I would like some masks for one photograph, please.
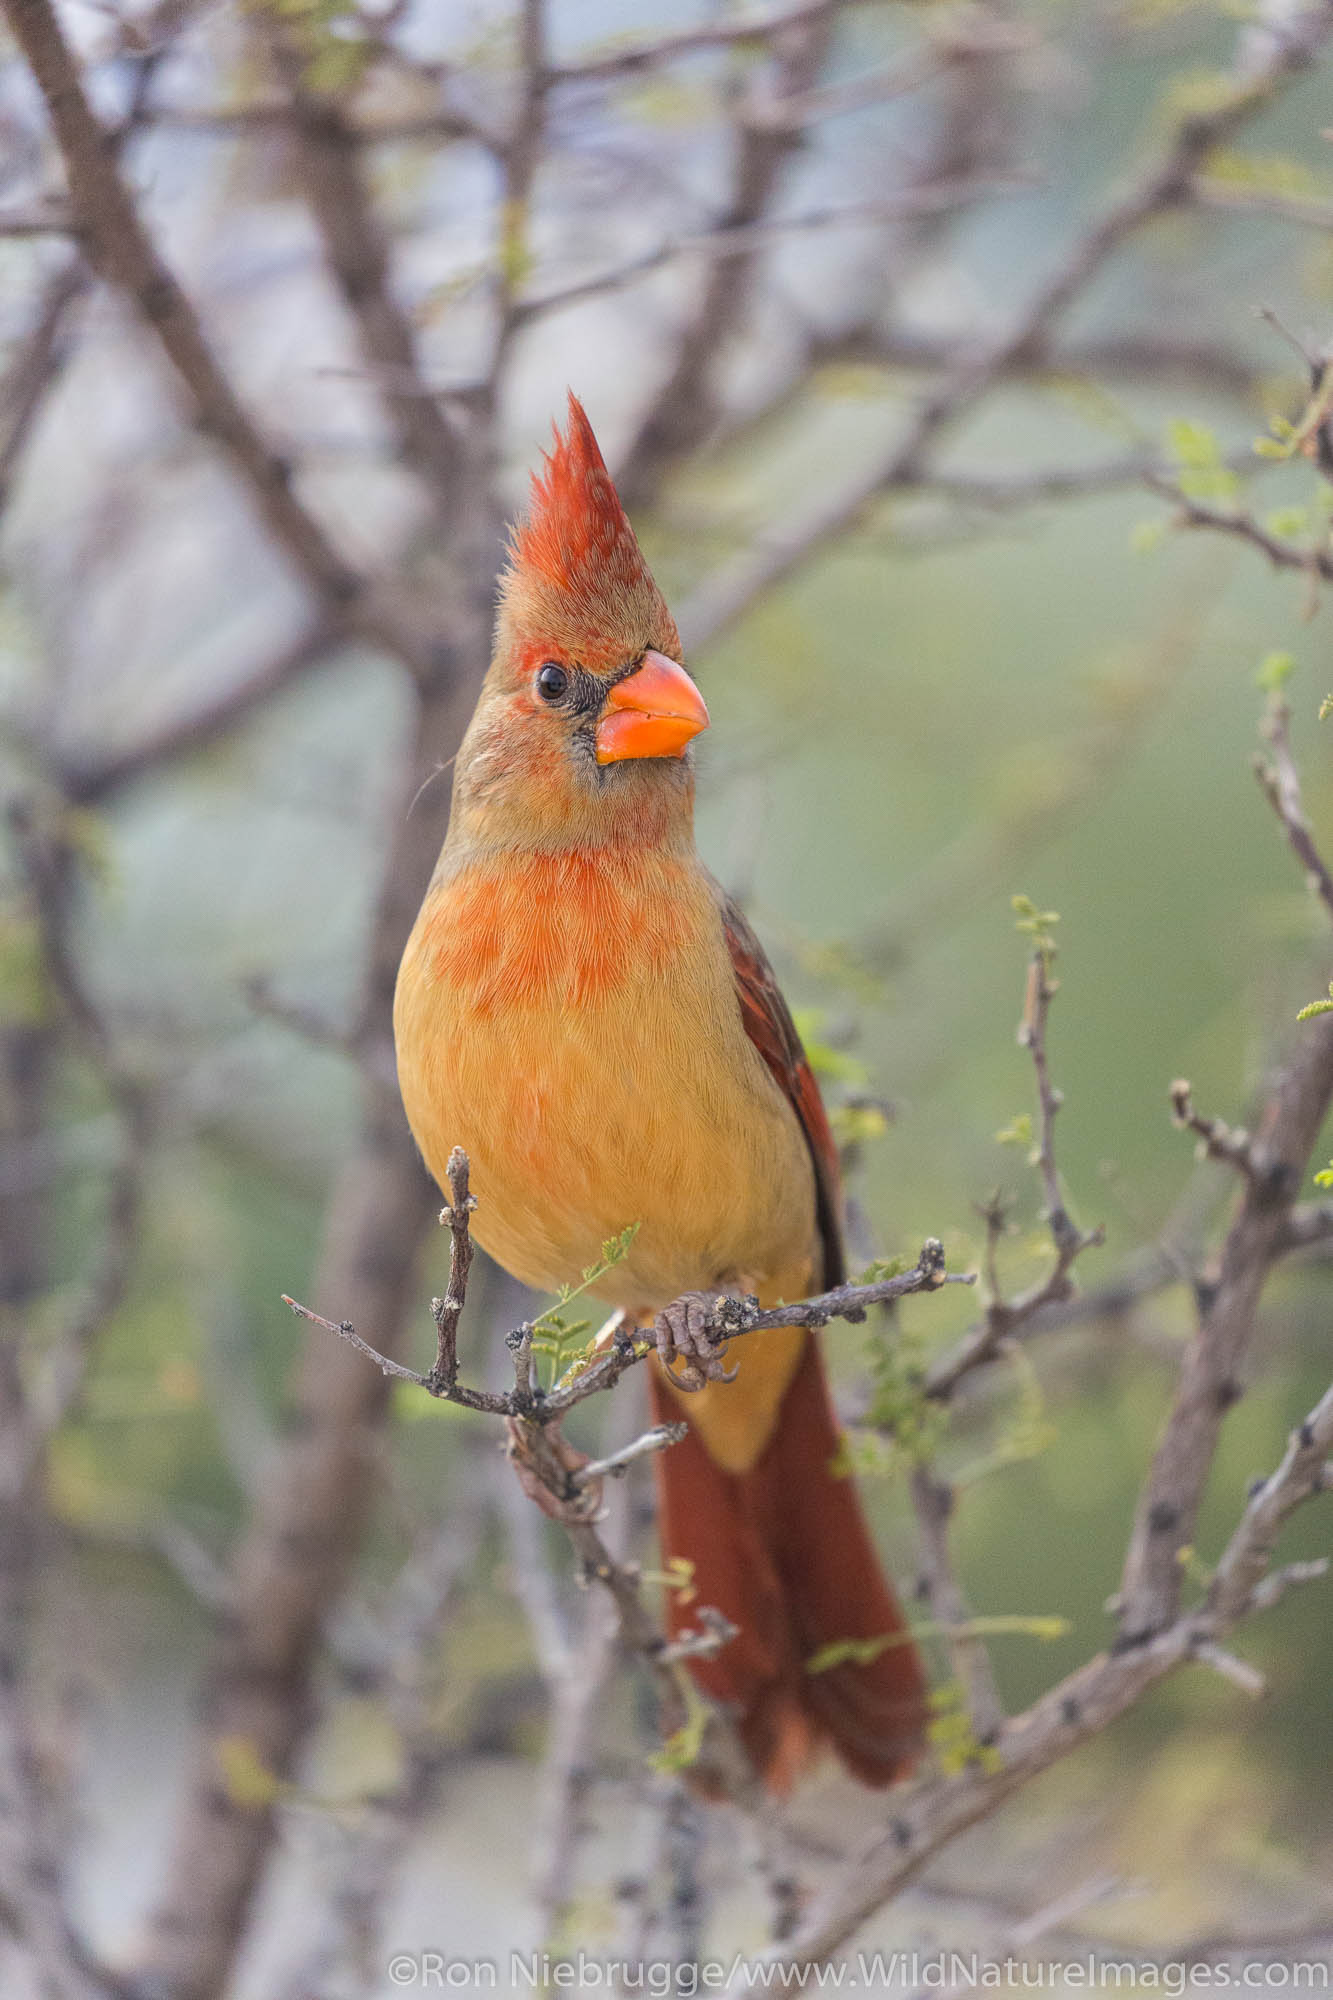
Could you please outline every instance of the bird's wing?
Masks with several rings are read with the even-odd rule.
[[[718,892],[723,929],[735,976],[737,996],[745,1031],[796,1114],[808,1146],[815,1173],[818,1221],[824,1256],[823,1282],[828,1288],[842,1283],[846,1277],[841,1225],[841,1180],[838,1152],[816,1080],[767,956],[738,905],[719,888]]]

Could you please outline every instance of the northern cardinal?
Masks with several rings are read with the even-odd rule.
[[[637,1223],[630,1250],[594,1287],[597,1296],[656,1333],[652,1393],[656,1420],[688,1419],[688,1436],[656,1458],[664,1555],[692,1564],[695,1602],[716,1606],[739,1630],[715,1656],[691,1662],[700,1686],[732,1709],[757,1770],[780,1793],[824,1741],[863,1782],[885,1785],[910,1761],[924,1722],[924,1677],[915,1647],[901,1637],[869,1662],[807,1672],[810,1656],[831,1642],[903,1635],[904,1618],[878,1563],[852,1482],[832,1469],[840,1441],[816,1338],[796,1328],[744,1337],[727,1367],[700,1323],[718,1293],[754,1293],[768,1306],[842,1281],[839,1161],[818,1088],[770,966],[746,920],[701,863],[694,846],[691,739],[709,724],[703,697],[680,663],[679,633],[640,551],[582,407],[571,394],[567,434],[556,434],[502,578],[493,659],[455,765],[449,834],[401,964],[394,1007],[398,1073],[407,1116],[427,1164],[442,1185],[453,1145],[470,1155],[478,1240],[511,1274],[540,1292],[577,1280],[610,1237]],[[692,1611],[672,1598],[673,1628],[689,1625]]]

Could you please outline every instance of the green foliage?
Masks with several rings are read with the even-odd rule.
[[[1197,68],[1179,73],[1169,81],[1159,101],[1158,110],[1160,121],[1172,125],[1180,125],[1195,119],[1215,117],[1226,110],[1238,96],[1238,84],[1228,71]]]
[[[986,1638],[1015,1635],[1031,1637],[1050,1644],[1070,1634],[1071,1622],[1058,1615],[997,1614],[972,1618],[954,1627],[938,1621],[922,1621],[909,1629],[869,1638],[834,1640],[817,1649],[804,1663],[804,1672],[816,1675],[844,1664],[867,1665],[891,1649],[933,1638]]]
[[[16,905],[8,909],[0,908],[0,1019],[14,1026],[35,1026],[45,1019],[50,1003],[50,994],[41,928],[35,916]]]
[[[905,1256],[897,1255],[887,1259],[874,1259],[851,1281],[858,1286],[866,1286],[880,1283],[901,1275],[911,1267]]]
[[[960,1681],[955,1679],[933,1691],[930,1697],[931,1719],[927,1726],[927,1738],[934,1751],[942,1773],[947,1776],[960,1775],[972,1765],[988,1773],[1003,1769],[1003,1759],[993,1746],[983,1745],[975,1736],[967,1706],[965,1689]]]
[[[627,1256],[640,1226],[636,1221],[602,1244],[600,1259],[583,1269],[579,1285],[561,1287],[556,1306],[545,1311],[532,1324],[532,1353],[549,1363],[548,1378],[543,1386],[549,1389],[557,1380],[578,1372],[592,1357],[594,1343],[586,1340],[591,1321],[584,1319],[566,1320],[563,1309],[588,1292]]]
[[[829,1123],[840,1150],[872,1142],[885,1136],[889,1128],[889,1121],[883,1109],[874,1103],[858,1103],[834,1104],[828,1107]]]
[[[1326,1189],[1333,1188],[1333,1161],[1329,1166],[1316,1172],[1313,1177],[1315,1185]]]
[[[1002,1145],[1032,1147],[1034,1142],[1034,1129],[1031,1113],[1021,1112],[1014,1117],[1009,1125],[996,1131],[994,1135],[995,1143]],[[1033,1156],[1030,1163],[1035,1164],[1037,1160]]]
[[[931,1457],[949,1424],[946,1405],[925,1395],[927,1372],[925,1343],[921,1333],[894,1320],[872,1324],[869,1337],[869,1361],[872,1387],[865,1428],[889,1435],[909,1462],[921,1462]],[[883,1267],[883,1275],[897,1275],[891,1267]]]
[[[373,55],[373,45],[366,36],[356,7],[347,0],[248,0],[255,12],[269,11],[276,18],[299,49],[303,60],[302,83],[307,91],[331,97],[346,95],[359,83]]]
[[[1329,982],[1329,998],[1323,998],[1310,1003],[1301,1009],[1296,1018],[1299,1023],[1333,1012],[1333,982]]]
[[[1183,496],[1201,501],[1225,503],[1234,500],[1239,489],[1238,476],[1225,464],[1216,434],[1206,425],[1186,419],[1172,419],[1166,426],[1167,447],[1177,467],[1177,482]]]
[[[1208,156],[1206,178],[1224,183],[1229,187],[1280,198],[1317,200],[1327,198],[1328,191],[1307,163],[1285,155],[1242,154],[1219,148]]]
[[[1271,694],[1280,693],[1296,667],[1295,657],[1288,652],[1274,651],[1266,655],[1255,674],[1255,684],[1262,691]]]
[[[837,1047],[824,1038],[823,1030],[828,1016],[823,1008],[794,1009],[793,1021],[813,1071],[821,1080],[863,1085],[869,1081],[869,1073],[860,1059]]]
[[[1322,368],[1317,384],[1296,424],[1280,416],[1270,419],[1270,435],[1255,440],[1254,450],[1257,455],[1270,460],[1285,461],[1298,455],[1313,456],[1317,434],[1333,414],[1333,363]]]
[[[1053,932],[1060,919],[1058,911],[1040,911],[1031,898],[1022,893],[1011,896],[1011,906],[1015,914],[1015,930],[1033,939],[1033,946],[1048,966],[1058,953]]]
[[[667,1738],[660,1750],[650,1754],[647,1761],[651,1767],[661,1773],[670,1774],[686,1770],[696,1763],[702,1749],[709,1718],[707,1705],[688,1676],[682,1675],[679,1684],[686,1703],[687,1718],[680,1728]]]

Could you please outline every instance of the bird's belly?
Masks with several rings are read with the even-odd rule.
[[[399,1070],[405,1108],[428,1165],[441,1183],[450,1148],[460,1144],[469,1155],[476,1200],[475,1235],[487,1252],[528,1286],[545,1292],[579,1280],[610,1238],[635,1228],[629,1253],[592,1288],[601,1300],[630,1309],[657,1308],[682,1293],[733,1276],[753,1285],[811,1258],[815,1208],[812,1168],[798,1124],[746,1037],[732,995],[716,996],[717,1019],[691,1018],[686,997],[657,982],[643,990],[624,986],[601,1003],[555,1012],[547,1006],[478,1007],[460,990],[418,979],[399,991]]]

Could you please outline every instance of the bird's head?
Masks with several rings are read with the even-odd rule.
[[[493,661],[460,755],[455,788],[456,807],[480,836],[558,843],[568,840],[642,839],[678,821],[688,828],[692,783],[687,746],[709,722],[703,698],[681,664],[678,630],[648,569],[583,409],[571,393],[568,425],[534,476],[528,516],[514,529],[501,589]]]

